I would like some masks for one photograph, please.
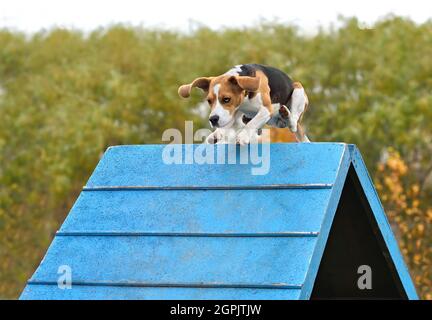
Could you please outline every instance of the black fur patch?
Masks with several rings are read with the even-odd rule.
[[[278,103],[286,105],[289,105],[289,101],[294,90],[293,83],[292,79],[289,77],[282,71],[276,68],[259,64],[245,64],[240,67],[242,71],[238,74],[241,76],[249,76],[253,77],[256,76],[256,71],[259,70],[263,72],[268,79],[270,90],[271,103]],[[249,95],[249,99],[250,98],[254,97]]]

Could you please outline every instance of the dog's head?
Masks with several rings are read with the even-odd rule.
[[[201,89],[205,92],[207,101],[211,109],[209,120],[212,127],[221,127],[219,128],[230,126],[234,120],[234,115],[240,105],[244,100],[247,93],[258,91],[260,84],[260,78],[258,77],[241,76],[233,75],[223,75],[216,77],[199,77],[189,84],[183,85],[179,87],[178,92],[181,97],[185,98],[189,97],[192,88],[196,87]]]

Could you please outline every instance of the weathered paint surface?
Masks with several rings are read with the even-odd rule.
[[[194,164],[165,165],[161,157],[163,146],[157,145],[112,147],[108,149],[56,236],[43,260],[21,295],[21,299],[305,299],[309,298],[349,166],[353,162],[369,200],[409,297],[416,298],[415,290],[365,167],[355,147],[337,143],[313,143],[309,144],[273,144],[271,148],[270,173],[262,176],[251,175],[251,164],[201,165]],[[69,265],[72,271],[72,289],[61,289],[57,286],[58,268],[62,265]],[[184,153],[191,152],[198,146],[182,146]]]
[[[73,281],[83,283],[87,282],[116,283],[131,282],[147,285],[156,284],[211,284],[251,286],[257,287],[269,285],[295,287],[301,286],[308,267],[307,259],[312,253],[316,237],[256,237],[246,236],[236,237],[186,236],[58,236],[54,241],[49,253],[39,268],[30,280],[31,282],[50,281],[56,283],[58,265],[69,265],[73,273]]]
[[[346,146],[342,144],[319,143],[321,144],[271,144],[270,171],[267,175],[251,175],[251,168],[258,166],[251,164],[240,164],[239,156],[240,152],[236,151],[237,159],[237,164],[228,164],[229,148],[219,144],[216,148],[225,147],[224,158],[226,164],[205,164],[201,165],[191,164],[167,165],[162,162],[162,155],[163,145],[118,146],[109,148],[87,183],[87,187],[110,186],[128,186],[185,187],[189,186],[196,187],[226,186],[230,187],[243,186],[256,186],[280,184],[330,184],[334,182],[339,166],[340,157]],[[187,158],[187,154],[192,154],[197,145],[183,145],[183,157]],[[219,152],[215,152],[214,160],[218,159]],[[240,149],[247,152],[247,147]]]
[[[69,290],[60,290],[57,286],[51,285],[38,285],[28,284],[20,298],[23,299],[76,300],[125,300],[129,299],[136,300],[142,300],[146,299],[151,300],[157,299],[178,300],[180,299],[185,300],[219,300],[223,299],[230,300],[263,300],[267,299],[276,300],[295,300],[299,299],[300,289],[284,290],[255,289],[235,288],[201,288],[157,287],[107,286],[88,286],[78,285]]]
[[[244,233],[295,232],[319,232],[331,189],[277,189],[273,190],[218,190],[206,191],[202,190],[136,191],[86,191],[81,194],[62,227],[60,232],[112,232],[174,232],[197,233],[221,233],[225,232]]]

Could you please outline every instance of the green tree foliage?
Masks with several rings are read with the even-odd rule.
[[[195,92],[191,100],[180,100],[177,95],[177,86],[200,76],[221,74],[234,64],[255,62],[276,66],[304,84],[312,101],[306,120],[310,137],[316,141],[343,141],[358,144],[369,167],[374,172],[389,146],[396,151],[407,165],[409,173],[405,178],[420,186],[416,196],[425,208],[432,206],[428,189],[432,167],[432,21],[419,25],[404,19],[394,17],[378,22],[371,28],[362,28],[356,19],[346,19],[340,29],[321,31],[313,36],[305,35],[294,27],[271,23],[243,29],[228,29],[216,32],[203,27],[189,34],[159,30],[137,29],[116,26],[86,34],[58,29],[29,36],[4,30],[0,34],[0,297],[16,298],[42,257],[47,247],[102,153],[110,144],[161,143],[161,134],[167,128],[184,128],[184,120],[195,120],[195,127],[207,126],[207,121],[197,110],[200,94]],[[415,263],[408,249],[404,254],[417,281],[422,297],[430,297],[432,274],[421,270],[431,270],[430,259]],[[430,257],[431,232],[429,228],[415,239],[400,240],[427,242],[425,256]]]

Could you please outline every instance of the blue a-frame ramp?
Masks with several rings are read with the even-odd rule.
[[[355,146],[337,143],[312,143],[308,144],[272,144],[269,171],[267,175],[251,175],[252,164],[165,164],[162,160],[163,145],[121,146],[109,148],[98,165],[53,241],[44,258],[22,293],[21,299],[303,299],[352,298],[417,299],[416,292],[381,204],[360,154]],[[359,265],[369,265],[372,272],[372,289],[360,289],[357,285]],[[70,268],[72,281],[71,289],[57,285],[63,266]],[[184,156],[199,146],[181,146]]]

